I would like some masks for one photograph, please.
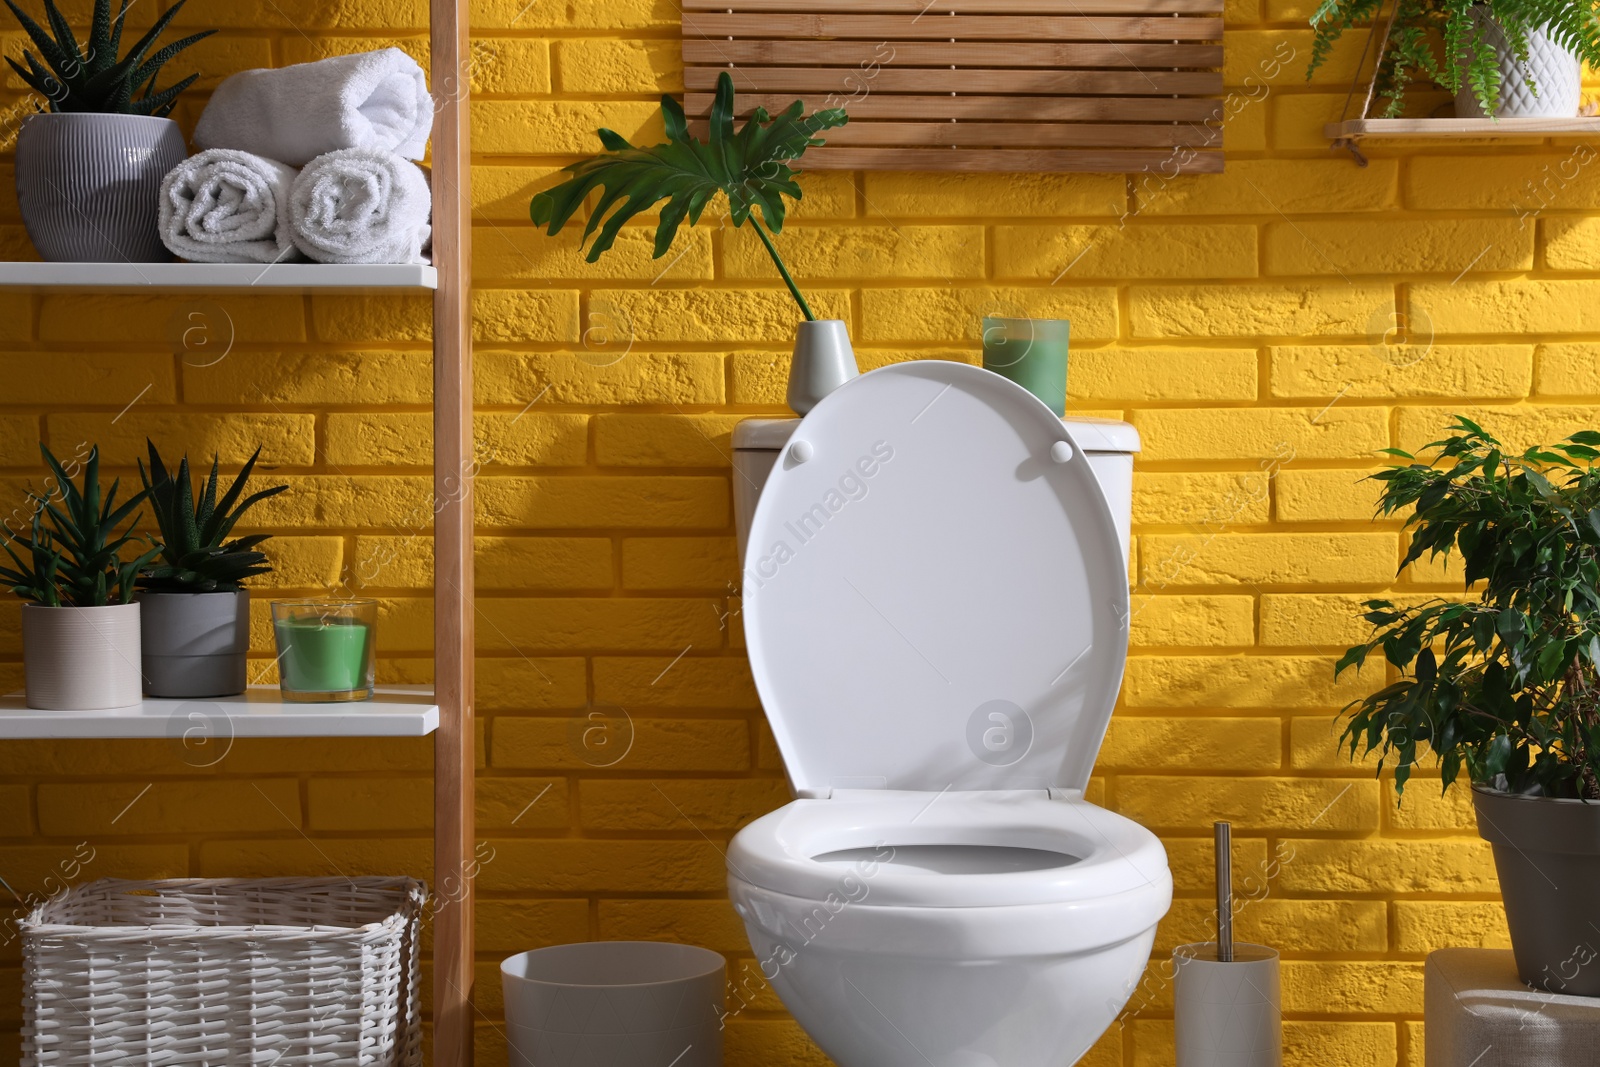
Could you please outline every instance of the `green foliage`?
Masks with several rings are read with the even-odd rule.
[[[160,550],[153,547],[128,563],[121,559],[122,550],[136,540],[129,532],[139,517],[128,518],[147,496],[142,491],[117,507],[118,480],[101,496],[98,449],[91,451],[85,463],[82,488],[75,485],[65,468],[43,444],[41,450],[57,486],[49,495],[28,494],[33,513],[30,530],[25,536],[6,525],[0,535],[0,544],[15,567],[0,566],[0,577],[19,597],[47,606],[96,607],[131,603],[138,573]]]
[[[197,593],[238,590],[245,579],[272,571],[265,555],[256,548],[271,535],[253,535],[230,541],[225,540],[247,510],[257,503],[287,490],[282,484],[240,499],[260,453],[258,448],[219,500],[219,466],[216,458],[196,502],[187,455],[182,458],[175,477],[169,473],[154,444],[147,440],[150,469],[139,463],[141,479],[152,502],[161,536],[160,565],[147,568],[139,581],[140,588],[154,592]]]
[[[725,72],[719,76],[706,143],[691,136],[683,107],[670,97],[662,97],[661,109],[668,142],[649,148],[637,148],[608,128],[598,131],[606,152],[564,168],[573,177],[533,198],[530,208],[532,222],[558,235],[594,189],[603,191],[584,228],[584,241],[593,240],[586,259],[592,263],[612,247],[624,224],[663,201],[653,255],[665,256],[685,218],[692,227],[719,193],[727,199],[729,219],[736,228],[750,222],[808,321],[815,318],[762,225],[752,214],[758,208],[772,234],[781,234],[787,209],[783,198],[803,199],[792,166],[808,148],[825,143],[816,134],[849,122],[844,109],[823,110],[805,117],[803,103],[798,100],[775,118],[759,107],[741,130],[734,131],[735,93],[731,77]]]
[[[1520,62],[1527,63],[1529,33],[1542,27],[1550,37],[1594,66],[1600,65],[1600,21],[1594,0],[1397,0],[1399,6],[1388,34],[1377,76],[1377,96],[1385,102],[1382,117],[1396,117],[1402,113],[1405,92],[1414,82],[1433,82],[1454,94],[1466,83],[1486,113],[1493,116],[1500,100],[1501,78],[1495,50],[1478,16],[1487,16],[1500,26],[1511,49]],[[1347,29],[1379,19],[1387,22],[1395,7],[1384,0],[1323,0],[1309,21],[1315,32],[1307,78],[1327,60],[1333,45]]]
[[[1405,524],[1413,537],[1401,569],[1422,557],[1460,557],[1469,598],[1401,608],[1386,600],[1367,601],[1364,619],[1376,628],[1372,640],[1347,650],[1335,672],[1361,667],[1379,649],[1399,680],[1344,709],[1350,718],[1342,738],[1352,757],[1378,750],[1381,762],[1394,757],[1398,792],[1425,751],[1432,749],[1447,789],[1464,769],[1474,783],[1495,784],[1519,793],[1600,800],[1600,531],[1600,431],[1578,432],[1557,445],[1510,454],[1478,425],[1458,415],[1450,437],[1426,446],[1438,454],[1426,464],[1397,449],[1389,452],[1405,462],[1372,476],[1383,484],[1379,515],[1412,509]]]
[[[122,0],[115,19],[111,13],[111,0],[96,0],[89,37],[82,48],[53,0],[43,0],[51,32],[47,32],[12,0],[4,0],[43,57],[43,63],[30,52],[23,51],[24,66],[7,56],[7,62],[27,84],[50,101],[51,110],[58,113],[106,113],[165,117],[171,112],[179,95],[199,77],[193,74],[164,90],[156,91],[155,84],[164,65],[185,49],[216,32],[211,30],[186,37],[151,53],[153,46],[188,0],[181,0],[157,18],[152,28],[122,58],[118,57],[125,17],[133,0]]]

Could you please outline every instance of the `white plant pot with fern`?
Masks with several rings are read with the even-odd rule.
[[[142,700],[140,606],[136,603],[94,607],[46,606],[32,603],[23,605],[22,626],[27,707],[38,710],[67,712],[112,710],[138,705]]]
[[[1543,29],[1528,32],[1529,53],[1526,62],[1520,61],[1505,33],[1486,8],[1474,7],[1472,17],[1494,49],[1501,81],[1499,102],[1493,116],[1497,118],[1575,118],[1580,110],[1582,61],[1578,56],[1552,39]],[[1488,118],[1463,70],[1462,84],[1455,98],[1455,114],[1461,118]]]

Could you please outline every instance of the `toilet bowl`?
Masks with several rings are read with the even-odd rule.
[[[1136,435],[1126,424],[1062,422],[1031,394],[996,374],[958,363],[917,360],[872,371],[831,393],[802,421],[749,423],[735,432],[746,641],[755,682],[797,800],[741,829],[727,849],[729,888],[762,972],[803,1028],[840,1067],[1055,1067],[1074,1062],[1104,1033],[1140,979],[1173,888],[1163,848],[1151,832],[1082,798],[1123,677],[1128,635],[1127,523]]]

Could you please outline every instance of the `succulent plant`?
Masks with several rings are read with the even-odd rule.
[[[131,603],[139,570],[154,559],[160,549],[153,547],[132,561],[123,562],[122,549],[138,540],[129,533],[117,534],[118,528],[130,529],[138,520],[128,518],[147,496],[143,491],[116,507],[119,481],[114,481],[101,499],[98,449],[91,451],[84,465],[83,486],[79,488],[49,449],[41,444],[41,450],[57,486],[48,496],[29,492],[33,513],[30,530],[25,536],[6,524],[0,534],[0,544],[15,567],[0,566],[0,577],[19,597],[46,606],[98,607]]]
[[[175,476],[169,472],[154,444],[147,441],[150,469],[138,464],[146,492],[150,497],[161,536],[160,564],[147,567],[139,580],[139,588],[153,592],[186,593],[229,592],[238,590],[245,579],[272,571],[265,554],[256,548],[271,536],[261,533],[229,541],[225,540],[247,510],[260,501],[285,492],[287,485],[274,486],[240,499],[259,456],[259,447],[219,500],[219,462],[216,457],[197,504],[187,456],[182,458]]]
[[[11,0],[4,0],[38,49],[42,61],[27,50],[22,53],[26,68],[8,56],[6,60],[25,82],[50,101],[50,110],[59,113],[105,113],[164,117],[170,113],[180,93],[199,77],[194,74],[159,92],[154,86],[164,64],[187,48],[217,31],[211,30],[195,34],[151,52],[155,43],[184,5],[182,0],[157,18],[152,28],[132,46],[126,56],[118,58],[125,18],[132,0],[122,0],[116,18],[111,17],[111,0],[96,0],[85,51],[53,0],[43,0],[50,33]]]

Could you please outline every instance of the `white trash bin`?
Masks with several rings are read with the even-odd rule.
[[[563,945],[521,953],[501,963],[511,1067],[721,1067],[726,963],[720,954],[701,948],[666,942],[594,942]]]

